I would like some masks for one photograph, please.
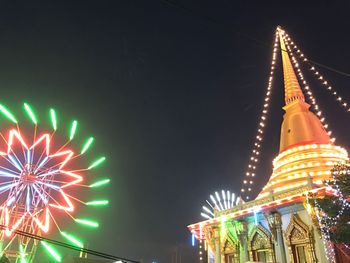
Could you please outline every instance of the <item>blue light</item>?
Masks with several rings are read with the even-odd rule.
[[[8,154],[8,158],[9,158],[11,162],[10,163],[16,167],[19,171],[22,171],[22,167],[21,166],[16,160],[13,156],[9,155]]]
[[[254,216],[254,221],[255,225],[258,225],[258,215],[257,215],[259,211],[260,213],[261,209],[260,207],[255,207],[253,208]]]
[[[194,248],[195,244],[195,236],[196,235],[192,234],[192,245]]]
[[[40,163],[37,167],[35,171],[33,172],[35,173],[48,161],[48,157],[46,156]]]
[[[19,178],[20,176],[12,174],[8,172],[1,170],[0,171],[0,176],[2,177],[6,177]]]
[[[31,164],[31,152],[28,148],[27,153],[27,164]]]

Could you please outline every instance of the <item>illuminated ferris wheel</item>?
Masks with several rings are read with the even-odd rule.
[[[95,218],[80,217],[76,213],[76,206],[85,205],[89,207],[105,206],[109,203],[103,191],[95,192],[100,198],[93,200],[80,200],[81,190],[93,190],[105,186],[111,181],[107,178],[94,178],[93,170],[106,160],[103,155],[96,158],[91,156],[91,148],[94,142],[94,137],[89,137],[81,142],[78,150],[73,149],[77,142],[76,135],[78,128],[78,122],[73,120],[69,129],[68,136],[58,132],[58,118],[54,109],[49,109],[48,114],[51,128],[47,129],[38,125],[39,121],[32,107],[28,103],[23,103],[24,112],[31,124],[23,121],[24,130],[20,128],[18,119],[4,105],[0,104],[1,117],[7,118],[1,121],[0,137],[0,223],[1,227],[0,236],[0,252],[20,263],[33,262],[39,243],[51,258],[50,261],[61,262],[62,257],[54,247],[45,241],[38,241],[15,233],[21,231],[31,234],[47,236],[56,230],[66,242],[83,249],[85,243],[79,238],[68,232],[63,230],[61,222],[63,217],[67,217],[72,221],[84,227],[96,228],[100,225]]]

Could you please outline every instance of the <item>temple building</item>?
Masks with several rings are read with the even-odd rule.
[[[285,113],[281,127],[279,152],[273,161],[273,170],[268,182],[254,200],[240,203],[234,207],[223,211],[216,211],[215,216],[211,219],[189,225],[189,229],[200,242],[202,248],[199,262],[220,263],[269,262],[290,263],[298,263],[331,262],[335,261],[327,248],[329,244],[323,238],[318,226],[318,221],[315,214],[308,203],[307,192],[320,196],[327,194],[327,189],[323,184],[323,180],[330,178],[333,166],[338,163],[345,163],[349,158],[346,150],[334,144],[318,116],[309,110],[310,105],[306,102],[286,47],[284,31],[277,29],[282,59],[284,81],[285,103],[283,109]]]

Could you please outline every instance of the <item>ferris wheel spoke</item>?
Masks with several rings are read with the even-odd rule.
[[[83,204],[84,204],[86,203],[81,200],[73,196],[66,193],[67,196]]]
[[[17,168],[18,171],[22,172],[24,168],[24,167],[18,158],[15,155],[11,156],[13,155],[8,155],[8,159],[9,159],[8,161],[16,168]]]
[[[45,190],[43,191],[50,197],[50,201],[51,199],[57,206],[61,206],[61,203],[56,200],[52,195]],[[74,220],[76,219],[69,213],[70,212],[66,210],[68,209],[60,209],[62,210],[70,217]],[[50,212],[50,209],[49,210]]]
[[[10,132],[10,136],[14,134],[21,143],[21,147],[24,158],[26,159],[26,155],[25,148],[27,148],[26,144],[24,143],[23,139],[20,134],[20,130],[19,125],[20,124],[16,123],[17,133],[14,133],[12,129]],[[23,169],[23,165],[21,163],[19,159],[16,155],[11,146],[12,146],[12,143],[11,144],[7,146],[10,148],[18,162],[21,164],[22,169]],[[11,138],[9,141],[12,142],[12,140]],[[10,157],[10,155],[8,152],[8,156]]]
[[[51,171],[44,173],[40,174],[40,173],[36,176],[38,177],[42,177],[51,176],[55,174],[57,174],[61,171],[59,170],[51,170]]]
[[[17,174],[14,174],[9,172],[3,171],[0,169],[0,177],[7,177],[14,178],[18,178],[21,177]]]
[[[12,187],[13,187],[19,184],[18,182],[14,182],[7,185],[1,186],[0,187],[0,193],[3,193],[1,192],[6,191]]]
[[[0,165],[0,167],[1,169],[9,171],[15,174],[18,174],[19,175],[21,171],[16,171],[7,167],[3,166]],[[3,158],[4,159],[10,164],[12,165],[11,161],[5,156],[2,156]]]
[[[59,231],[60,233],[61,231],[61,229],[58,224],[56,220],[52,214],[49,208],[48,212],[49,210],[49,214],[53,221]]]
[[[59,191],[61,188],[61,187],[48,183],[38,181],[35,183],[40,184],[47,186],[52,189],[55,190]]]
[[[34,171],[34,174],[37,174],[37,171],[44,166],[49,159],[47,156],[42,160],[38,159],[40,160],[36,163],[39,163]]]
[[[34,142],[31,148],[33,149],[33,155],[34,153],[35,148],[34,146],[43,140],[46,142],[46,147],[43,148],[37,161],[36,161],[37,167],[34,173],[45,164],[48,159],[49,151],[49,147],[51,139],[51,134],[49,134],[45,133],[47,134],[42,135],[38,140]],[[43,160],[41,160],[43,156],[45,156]]]
[[[45,204],[49,203],[48,202],[47,198],[40,192],[36,185],[36,184],[37,183],[33,184],[33,188],[35,191],[36,192],[37,192],[39,196],[42,200],[44,203]],[[45,192],[44,189],[43,192]]]
[[[12,151],[12,149],[11,149],[12,153],[12,157],[10,154],[11,153],[5,154],[1,154],[2,157],[9,163],[13,166],[14,166],[21,172],[23,168],[23,166],[20,160],[17,156],[15,152]],[[5,169],[10,170],[9,168],[5,168]],[[2,167],[1,165],[0,167]]]

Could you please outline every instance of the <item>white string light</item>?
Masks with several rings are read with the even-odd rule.
[[[335,90],[333,86],[331,86],[328,80],[326,80],[324,76],[318,71],[317,67],[310,62],[303,52],[299,49],[297,45],[293,42],[292,46],[301,60],[302,60],[302,62],[308,65],[308,69],[312,72],[314,76],[329,93],[334,97],[336,101],[346,112],[350,112],[350,103],[349,103],[345,101],[343,96],[342,96]],[[291,41],[291,39],[288,35],[287,39]]]
[[[337,262],[335,260],[335,252],[333,247],[330,241],[329,227],[325,225],[324,224],[322,218],[320,214],[320,210],[318,209],[316,209],[316,215],[320,226],[322,239],[325,249],[326,254],[327,262],[333,263]]]
[[[240,197],[236,197],[235,193],[232,193],[229,191],[222,190],[220,196],[219,192],[215,192],[215,194],[210,195],[210,199],[205,201],[209,206],[210,207],[204,206],[202,206],[203,211],[201,212],[201,216],[207,219],[211,219],[215,217],[215,211],[222,211],[233,208],[234,207],[240,202]]]
[[[274,77],[275,67],[277,55],[278,45],[278,33],[276,29],[272,58],[269,75],[267,89],[265,94],[263,108],[260,115],[257,131],[252,149],[251,155],[249,159],[248,166],[243,181],[243,185],[241,189],[241,194],[244,195],[246,200],[250,199],[249,195],[252,190],[252,186],[254,182],[254,178],[256,174],[256,167],[259,160],[262,144],[264,132],[266,125],[268,117],[270,102],[272,88],[272,84]]]
[[[314,199],[314,203],[316,208],[316,215],[318,219],[321,231],[323,238],[323,242],[325,247],[327,260],[330,262],[335,262],[335,255],[334,248],[330,240],[330,230],[332,226],[336,226],[340,218],[346,209],[350,209],[350,205],[346,198],[343,194],[338,184],[338,180],[337,176],[348,176],[350,173],[350,169],[349,164],[338,164],[332,169],[332,173],[333,181],[326,181],[325,184],[328,188],[332,188],[335,192],[336,199],[333,201],[336,206],[336,204],[340,205],[340,209],[334,217],[329,217],[321,207],[317,199]]]
[[[330,137],[333,131],[329,130],[329,125],[325,123],[325,117],[323,117],[323,115],[319,105],[317,103],[316,99],[313,94],[313,93],[304,76],[299,66],[299,64],[293,53],[291,48],[290,45],[291,44],[293,45],[294,42],[289,42],[290,39],[288,35],[284,31],[280,31],[284,40],[286,44],[288,54],[291,58],[293,66],[296,71],[298,76],[301,83],[301,86],[304,92],[308,97],[313,109],[320,120],[323,126],[327,132]],[[334,142],[336,138],[331,138],[331,141]]]

